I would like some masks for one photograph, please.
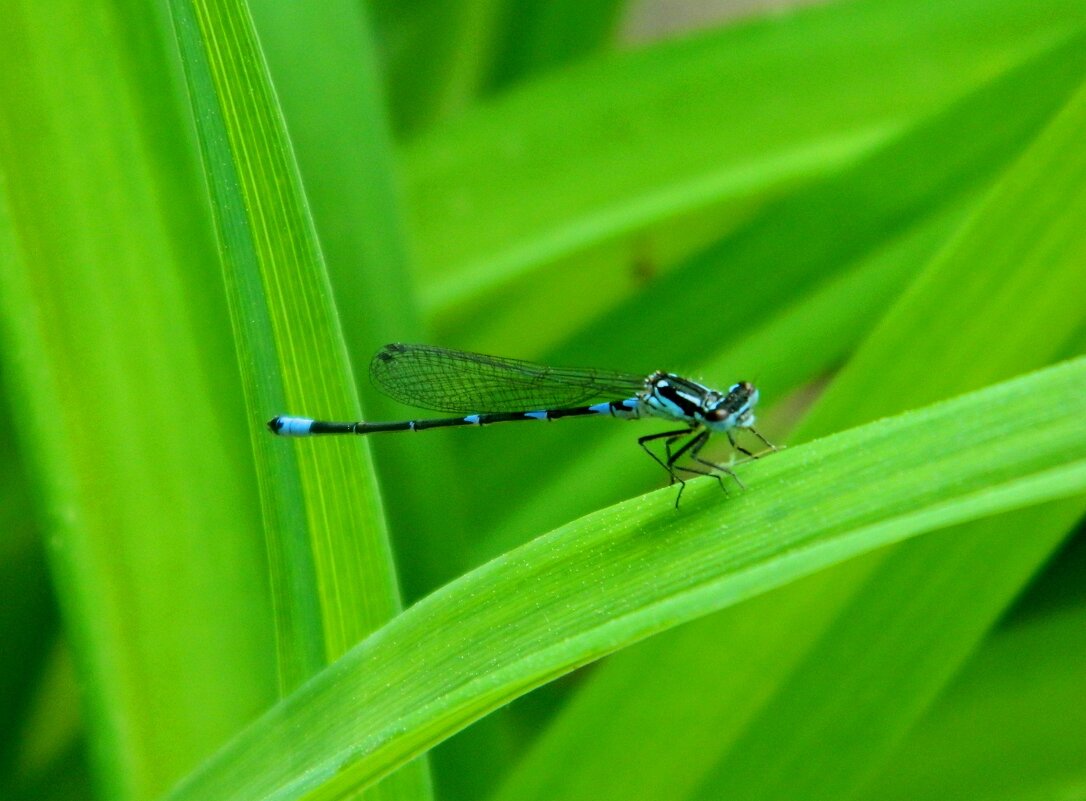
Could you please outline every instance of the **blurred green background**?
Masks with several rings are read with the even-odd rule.
[[[370,355],[386,341],[418,341],[549,362],[642,372],[671,369],[719,386],[750,378],[762,388],[761,431],[791,446],[1083,355],[1086,346],[1086,6],[1079,0],[854,0],[818,3],[489,0],[297,4],[278,0],[0,1],[0,386],[6,421],[0,431],[0,797],[15,799],[161,798],[245,725],[401,610],[489,560],[582,515],[662,486],[663,473],[637,450],[632,426],[604,421],[453,430],[338,444],[275,441],[262,427],[274,413],[392,420],[415,414],[378,395],[365,378]],[[814,574],[658,635],[546,685],[474,723],[428,720],[439,746],[364,793],[404,799],[1086,799],[1086,500],[1079,495],[990,516]],[[321,752],[321,732],[300,732],[268,761]],[[402,671],[428,671],[404,645]]]

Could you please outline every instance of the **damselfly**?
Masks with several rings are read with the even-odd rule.
[[[730,476],[742,487],[742,483],[730,467],[702,458],[701,452],[712,433],[724,433],[734,449],[753,459],[756,455],[736,442],[736,432],[746,428],[772,450],[776,448],[754,429],[754,409],[760,394],[751,382],[738,382],[722,392],[662,370],[646,376],[593,369],[547,367],[525,361],[420,345],[388,344],[376,354],[370,365],[370,378],[385,394],[407,405],[462,415],[456,417],[385,422],[331,422],[291,416],[277,416],[267,423],[273,433],[283,436],[306,436],[332,434],[363,434],[531,420],[553,420],[566,417],[606,415],[622,419],[660,418],[681,424],[682,428],[641,436],[637,443],[681,485],[676,500],[677,507],[686,483],[678,473],[713,475],[726,492],[720,472]],[[647,445],[656,439],[665,442],[663,459]]]

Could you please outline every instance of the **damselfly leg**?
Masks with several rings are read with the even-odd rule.
[[[733,470],[728,466],[709,461],[700,457],[700,452],[709,439],[711,431],[688,428],[682,430],[661,432],[639,438],[638,443],[656,462],[668,472],[671,484],[678,482],[680,486],[675,503],[677,509],[687,482],[678,475],[677,471],[697,475],[710,476],[717,480],[723,492],[729,494],[723,479],[723,474],[733,478],[742,490],[745,486]],[[661,460],[646,444],[656,439],[664,439],[665,449],[665,459]],[[690,465],[677,464],[685,456],[711,469],[706,471]],[[672,450],[673,445],[686,437],[690,437],[676,450]]]

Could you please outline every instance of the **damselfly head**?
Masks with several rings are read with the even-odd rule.
[[[730,387],[727,394],[717,402],[706,409],[704,415],[706,427],[711,430],[720,432],[738,428],[752,428],[755,422],[754,408],[759,398],[759,392],[751,382],[741,382]]]

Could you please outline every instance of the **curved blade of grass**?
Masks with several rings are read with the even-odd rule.
[[[169,796],[174,801],[204,798],[332,798],[376,780],[476,718],[540,684],[642,638],[877,547],[958,522],[1086,491],[1086,432],[1075,404],[1086,386],[1086,359],[1076,360],[917,412],[862,427],[749,465],[742,473],[751,491],[725,500],[713,483],[691,487],[681,513],[671,508],[672,491],[662,491],[584,518],[525,545],[450,584],[396,618],[255,723]],[[1019,448],[1013,434],[1025,426],[1033,433],[1032,448]],[[287,742],[294,746],[289,764],[280,757]]]
[[[171,5],[211,190],[223,250],[224,272],[250,420],[250,431],[266,524],[279,639],[282,689],[291,689],[398,610],[398,597],[368,450],[362,441],[293,444],[270,436],[262,423],[275,414],[300,410],[315,416],[361,416],[327,278],[289,144],[246,8],[234,0],[174,0]]]
[[[322,3],[319,8],[267,0],[250,3],[286,119],[337,301],[336,305],[356,375],[365,376],[371,355],[388,341],[415,341],[421,327],[412,277],[403,200],[391,135],[388,129],[377,65],[364,5],[346,0]]]
[[[79,709],[80,686],[67,642],[59,637],[52,637],[43,644],[49,649],[46,661],[28,700],[27,716],[17,731],[19,739],[14,768],[8,775],[12,785],[11,798],[48,799],[60,787],[54,783],[62,772],[76,767],[85,780],[66,786],[67,793],[57,793],[58,801],[66,797],[84,798],[93,783],[86,774],[90,767],[86,758],[88,749]]]
[[[714,798],[725,786],[735,798],[756,799],[792,794],[806,798],[839,798],[855,792],[879,765],[1042,563],[1058,546],[1084,510],[1081,498],[958,528],[952,540],[910,543],[863,564],[836,571],[825,580],[852,584],[857,591],[812,646],[797,670],[785,680],[765,709],[702,788],[699,798]],[[947,381],[964,389],[1052,357],[1081,325],[1083,312],[1076,298],[1086,291],[1081,264],[1086,255],[1086,158],[1076,146],[1086,129],[1086,89],[1084,85],[1002,181],[974,222],[903,300],[831,388],[798,434],[806,437],[841,419],[862,419],[892,410],[907,397],[920,403],[944,393]],[[961,324],[948,340],[942,314],[957,318]],[[808,758],[815,741],[830,747],[816,761]],[[749,769],[752,758],[762,767],[757,775]],[[801,721],[793,713],[798,707],[806,710]]]
[[[851,590],[839,576],[759,605],[757,609],[700,624],[692,631],[667,636],[667,642],[647,644],[595,673],[576,701],[503,788],[500,798],[678,798],[702,777],[772,694],[771,682],[794,668],[823,625],[813,610],[824,610],[824,621],[832,618]],[[1073,42],[998,81],[942,116],[942,121],[921,127],[916,144],[896,150],[913,153],[915,167],[905,171],[948,172],[947,187],[992,174],[1029,141],[1079,83],[1082,72],[1081,42]],[[877,372],[896,368],[904,360],[917,368],[911,377],[919,385],[949,389],[964,373],[940,369],[939,356],[956,352],[953,331],[929,338],[925,319],[952,320],[965,315],[973,322],[988,319],[987,345],[979,348],[974,381],[983,380],[1010,330],[1023,331],[1021,342],[1030,342],[1030,327],[1046,327],[1029,356],[1035,363],[1053,357],[1052,336],[1067,328],[1069,312],[1081,290],[1061,283],[1058,272],[1046,274],[1020,315],[995,308],[989,317],[980,298],[967,301],[955,315],[956,287],[944,287],[918,312],[913,330],[887,351],[856,388],[868,398],[879,397],[883,383]],[[846,283],[836,305],[822,308],[823,314],[791,319],[796,309],[781,310],[779,304],[767,303],[775,319],[734,326],[733,319],[747,310],[728,296],[728,325],[754,334],[754,342],[740,337],[720,361],[721,375],[757,375],[759,385],[783,387],[778,374],[818,368],[819,331],[845,333],[840,321],[880,311],[867,306],[873,297],[869,292],[850,292]],[[1045,536],[1022,514],[993,547],[1006,569],[986,571],[988,593],[968,593],[960,600],[961,620],[982,628],[1058,541],[1076,512],[1073,508],[1059,516],[1047,515]],[[618,473],[635,472],[623,441],[612,447],[579,444],[586,454],[561,484],[523,482],[538,491],[538,502],[514,510],[512,537],[530,530],[536,519],[595,492]],[[1019,106],[1015,97],[1037,97],[1048,90],[1054,93],[1016,144],[991,161],[962,159],[957,179],[950,178],[948,151],[980,144],[986,134],[969,142],[955,138],[984,118],[993,126]],[[1042,158],[1039,172],[1028,189],[1007,194],[996,228],[1012,234],[1019,209],[1039,202],[1068,216],[1049,215],[1056,229],[1075,226],[1074,196],[1044,197],[1050,188]],[[977,233],[974,251],[961,254],[964,275],[1026,276],[1020,257],[1003,258],[999,239]],[[855,193],[866,204],[886,202],[888,192],[897,192],[897,168],[908,162],[887,155],[871,159],[870,190]],[[1064,295],[1063,315],[1036,309],[1047,288]],[[723,774],[707,796],[737,794],[735,775]],[[835,220],[852,220],[853,213],[847,205],[822,219],[825,230],[840,231]],[[782,249],[781,262],[806,257],[805,240],[796,237],[794,247]],[[594,348],[613,347],[627,337],[590,336]],[[643,323],[642,316],[632,316],[607,328],[624,331]],[[772,270],[771,260],[739,271],[744,275]],[[909,403],[904,381],[890,397],[897,403]],[[797,231],[787,224],[774,233],[785,244]],[[911,603],[912,587],[901,584],[901,607]],[[1021,369],[1021,359],[1008,349],[1008,370]],[[774,734],[796,728],[786,715]],[[893,585],[870,587],[876,601]],[[756,788],[761,780],[756,771],[742,777]],[[956,638],[944,630],[942,636],[953,642],[968,642],[968,633]],[[1063,256],[1063,269],[1076,269],[1073,255]],[[801,702],[782,705],[781,712],[806,707]],[[829,195],[823,209],[831,211],[838,196]],[[821,209],[813,204],[807,214],[818,221]],[[818,675],[820,660],[810,660],[811,672]],[[946,196],[946,190],[932,192],[932,201]],[[870,261],[870,269],[883,270],[881,261]],[[828,755],[819,762],[848,762]],[[694,281],[683,297],[697,295]],[[1067,148],[1077,134],[1067,128]],[[676,326],[684,332],[698,320]],[[638,735],[645,730],[655,732],[650,739]],[[749,756],[741,764],[761,765]],[[867,720],[882,717],[870,710]],[[916,266],[928,261],[922,252]],[[894,668],[892,651],[886,669]],[[565,438],[557,430],[547,436]],[[666,292],[659,305],[668,306]]]
[[[838,782],[868,769],[872,758],[865,750],[882,737],[881,725],[893,719],[889,709],[904,713],[924,690],[901,674],[913,668],[937,685],[941,669],[921,658],[902,659],[902,652],[943,654],[949,665],[987,625],[1065,533],[1077,512],[1073,503],[1067,511],[1047,510],[1038,522],[1026,511],[1013,520],[986,521],[977,537],[986,544],[985,571],[975,571],[977,545],[951,547],[945,538],[909,546],[929,552],[895,574],[891,567],[864,583],[877,564],[872,560],[816,578],[808,586],[791,588],[749,609],[702,622],[688,631],[622,656],[596,673],[527,761],[511,776],[499,798],[619,798],[625,795],[684,797],[722,755],[735,753],[702,790],[702,798],[722,794],[731,797],[845,795]],[[1073,97],[932,269],[925,284],[901,304],[902,327],[869,359],[861,372],[846,372],[851,402],[833,403],[834,413],[817,424],[819,433],[958,389],[965,389],[1060,355],[1062,341],[1079,326],[1080,313],[1083,195],[1075,162],[1062,156],[1080,136],[1079,100]],[[828,727],[854,714],[859,727],[852,751],[823,731],[835,747],[825,750],[798,736],[816,717]],[[831,693],[865,668],[869,682],[859,697],[881,699],[864,705]],[[786,695],[768,714],[763,708],[786,689],[792,672],[809,678],[809,695]],[[745,729],[761,715],[764,721],[757,751],[750,752]],[[857,654],[871,655],[885,651],[877,680]],[[650,742],[627,734],[635,724],[657,732]],[[838,614],[851,623],[838,624],[819,651],[819,639]],[[783,788],[775,777],[792,774],[803,785]],[[1029,286],[1030,297],[1017,304],[1015,287]],[[801,769],[806,765],[826,771],[813,779]],[[1046,243],[1022,252],[1012,242]],[[910,619],[902,611],[917,608],[925,612]],[[960,320],[961,328],[951,332],[943,324]],[[958,360],[973,354],[967,371]],[[831,702],[814,702],[820,690]],[[789,746],[790,762],[779,756]]]
[[[63,622],[79,676],[79,701],[96,786],[103,796],[124,800],[153,798],[276,698],[271,629],[258,506],[221,283],[202,189],[194,171],[158,8],[95,1],[5,4],[0,49],[0,182],[0,356],[17,423],[9,426],[24,459]],[[43,704],[44,724],[71,714],[70,701]]]
[[[1086,20],[1084,8],[1074,0],[966,2],[949,7],[935,0],[918,3],[854,2],[833,4],[590,63],[525,87],[415,141],[407,152],[408,188],[421,265],[431,278],[426,299],[435,313],[518,278],[532,279],[530,272],[560,256],[726,199],[758,197],[804,177],[825,174],[887,140],[912,122],[1078,29]],[[613,297],[607,287],[599,287],[600,298]]]
[[[59,622],[49,582],[44,547],[32,508],[33,484],[17,453],[12,429],[4,426],[0,433],[0,489],[0,638],[4,645],[4,657],[0,662],[0,794],[10,782],[22,750],[20,741],[24,738],[30,691],[44,670],[50,646],[58,638]],[[0,361],[0,410],[9,419],[19,419],[18,411],[9,407],[5,385],[5,365]],[[0,226],[7,227],[11,220],[0,211]],[[11,252],[0,243],[0,259]],[[8,237],[0,232],[0,242]]]
[[[505,28],[498,40],[503,45],[492,69],[489,83],[491,89],[515,83],[531,75],[579,60],[606,47],[613,40],[621,16],[628,4],[623,0],[536,0],[506,4]]]
[[[501,30],[500,23],[506,3],[501,0],[419,0],[405,4],[397,0],[371,0],[379,42],[384,43],[384,72],[387,76],[391,106],[397,129],[404,135],[412,135],[451,115],[461,112],[473,101],[484,84],[495,55],[495,44]]]
[[[972,801],[976,799],[1023,798],[1040,789],[1049,788],[1047,798],[1072,797],[1070,789],[1086,780],[1082,741],[1086,726],[1086,687],[1081,680],[1086,658],[1086,609],[1080,607],[1060,610],[997,630],[978,651],[933,708],[921,720],[886,767],[860,797],[874,801]]]
[[[854,166],[767,206],[752,222],[603,317],[544,358],[552,364],[591,363],[647,372],[656,369],[681,370],[723,384],[748,376],[764,387],[763,400],[775,399],[828,371],[855,349],[855,334],[871,329],[885,309],[953,230],[948,227],[1035,138],[1077,89],[1086,63],[1086,39],[1078,36],[993,81]],[[518,481],[518,493],[529,500],[518,505],[495,505],[492,515],[508,517],[492,527],[505,546],[541,529],[536,521],[562,520],[629,492],[635,481],[659,481],[652,465],[630,457],[630,432],[621,426],[569,426],[551,428],[525,445],[532,432],[496,430],[466,442],[464,465],[486,465],[488,454],[531,448],[530,476]],[[507,474],[479,471],[469,481],[480,494],[498,495],[510,484]],[[670,335],[615,336],[626,332],[666,332]],[[713,365],[700,370],[707,353],[715,353]],[[585,454],[571,464],[570,454]]]
[[[967,193],[985,187],[1030,145],[1078,88],[1086,63],[1086,37],[1080,32],[975,90],[852,166],[766,206],[748,225],[702,252],[621,307],[595,321],[553,356],[562,360],[591,344],[605,364],[618,363],[629,355],[620,338],[606,335],[636,323],[652,331],[682,332],[676,337],[647,337],[636,345],[641,356],[657,364],[667,359],[683,362],[697,357],[699,343],[740,335],[784,303],[792,302],[932,214],[933,210],[950,207]],[[667,297],[682,297],[683,303],[662,303]]]
[[[287,121],[324,253],[347,348],[369,416],[374,419],[396,419],[403,409],[372,388],[367,376],[370,357],[387,341],[424,341],[407,238],[404,204],[367,21],[362,5],[352,0],[322,3],[319,7],[275,1],[251,3]],[[428,528],[434,509],[415,500],[431,486],[445,486],[442,514],[453,515],[458,500],[469,493],[459,491],[454,460],[442,456],[448,440],[439,437],[429,443],[427,460],[411,464],[400,442],[377,439],[371,443],[382,475],[396,477],[381,486],[389,518],[406,538]],[[406,592],[411,592],[410,579],[424,572],[418,565],[437,557],[427,547],[404,547],[397,549]]]

